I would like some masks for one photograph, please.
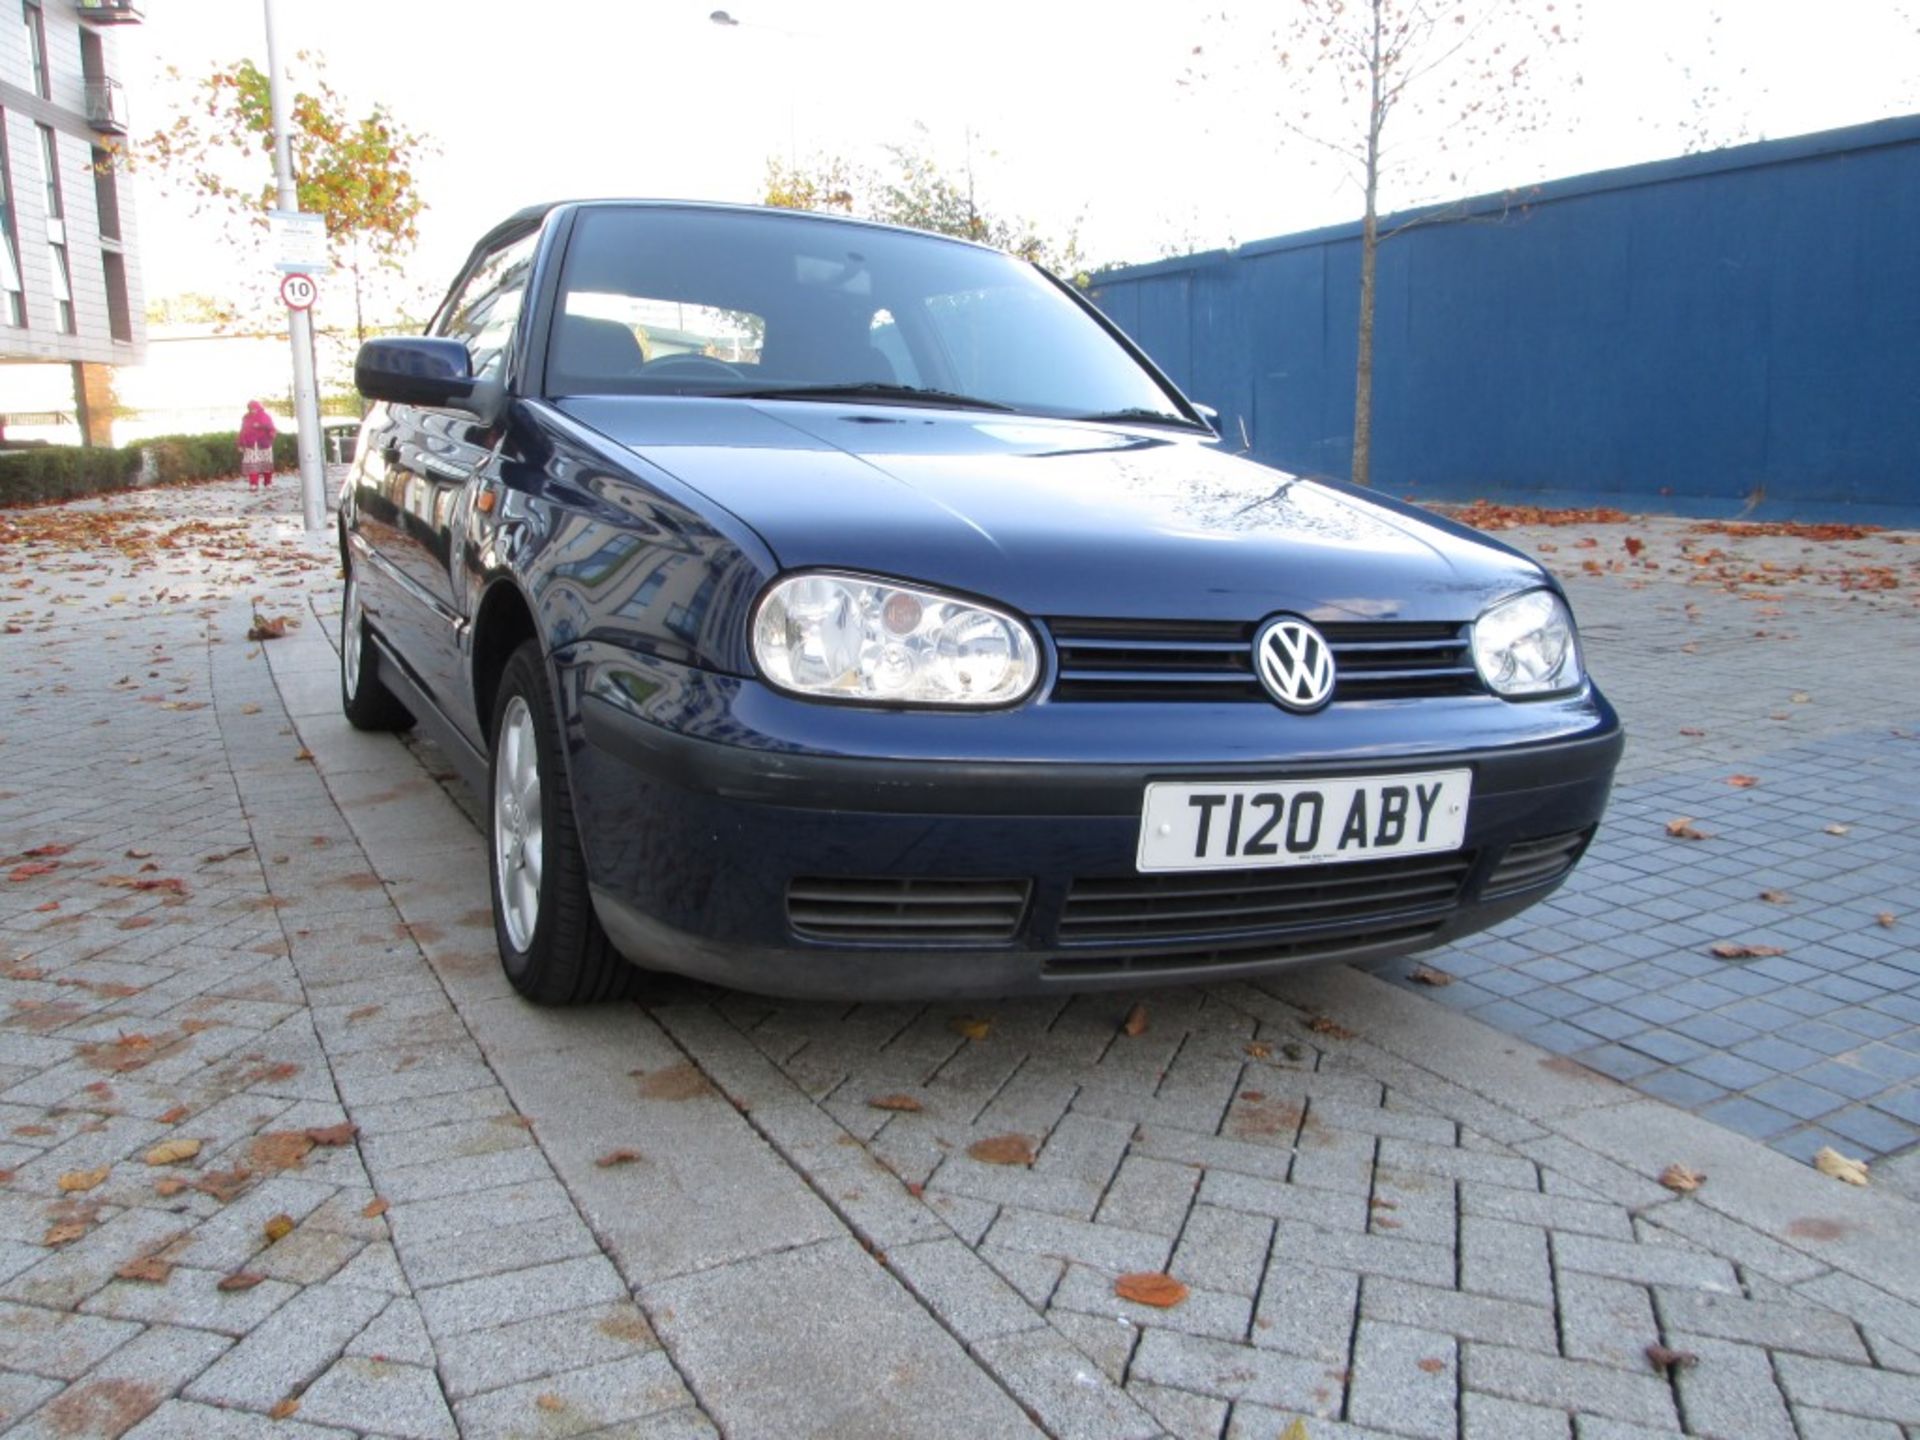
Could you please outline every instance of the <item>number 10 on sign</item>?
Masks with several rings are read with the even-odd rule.
[[[291,273],[283,277],[280,286],[280,295],[287,307],[294,310],[306,310],[313,306],[318,296],[318,287],[309,275],[298,273]]]

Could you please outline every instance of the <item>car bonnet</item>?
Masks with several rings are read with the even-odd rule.
[[[1468,619],[1492,599],[1541,582],[1541,571],[1523,556],[1449,526],[1436,525],[1334,486],[1295,477],[1223,453],[1196,437],[1153,426],[1124,426],[890,405],[753,401],[708,396],[560,399],[556,408],[714,500],[756,529],[786,569],[828,567],[901,577],[988,596],[1033,614],[1245,619],[1284,610],[1319,619]]]

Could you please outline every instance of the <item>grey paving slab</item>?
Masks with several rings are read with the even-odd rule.
[[[645,1286],[640,1293],[663,1339],[693,1377],[696,1396],[727,1434],[745,1437],[825,1437],[855,1434],[944,1437],[959,1433],[984,1437],[1040,1434],[1015,1402],[970,1361],[956,1340],[849,1240],[834,1240]],[[862,1374],[910,1373],[929,1377],[943,1401],[933,1411],[921,1403],[919,1388],[837,1384],[843,1356],[859,1355]]]

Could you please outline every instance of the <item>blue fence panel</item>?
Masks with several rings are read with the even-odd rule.
[[[1398,493],[1433,498],[1534,494],[1673,502],[1679,508],[1727,509],[1763,496],[1771,513],[1867,506],[1920,513],[1920,115],[1554,182],[1518,203],[1483,197],[1386,239],[1381,246],[1375,321],[1374,483]],[[1344,226],[1101,275],[1094,297],[1194,398],[1218,407],[1227,444],[1289,471],[1344,476],[1350,471],[1359,227]]]

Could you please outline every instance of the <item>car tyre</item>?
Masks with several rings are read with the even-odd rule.
[[[351,726],[366,732],[390,732],[408,729],[414,724],[414,717],[379,677],[377,653],[369,641],[359,582],[349,562],[343,589],[340,654],[342,709]]]
[[[593,910],[544,659],[531,639],[517,648],[505,666],[493,709],[488,802],[488,846],[496,937],[506,976],[521,996],[543,1005],[582,1004],[630,995],[639,972],[613,949]]]

